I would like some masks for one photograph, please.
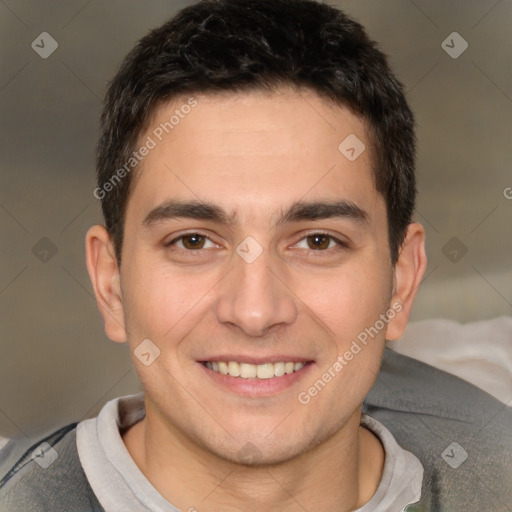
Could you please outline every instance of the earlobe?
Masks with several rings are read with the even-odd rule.
[[[399,312],[394,318],[389,321],[386,335],[386,339],[393,340],[400,338],[403,334],[406,328],[416,293],[423,277],[427,264],[427,260],[425,250],[425,235],[424,228],[418,223],[411,223],[408,227],[405,239],[401,249],[399,257],[394,270],[394,287],[393,296],[391,300],[391,306],[398,304],[402,305]],[[394,307],[398,312],[398,306]]]
[[[126,342],[127,336],[124,321],[124,315],[120,282],[120,276],[116,258],[110,237],[105,227],[100,225],[90,227],[86,235],[86,265],[96,298],[97,304],[104,321],[106,335],[115,342]]]

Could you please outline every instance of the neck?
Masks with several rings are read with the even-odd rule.
[[[161,495],[180,510],[208,512],[220,510],[232,512],[246,509],[249,502],[253,510],[278,510],[289,512],[312,510],[318,512],[347,511],[359,508],[371,499],[379,484],[384,463],[384,450],[379,440],[369,431],[359,426],[360,411],[356,412],[342,429],[306,453],[282,463],[256,466],[247,466],[227,461],[204,449],[178,431],[159,421],[158,416],[147,412],[146,418],[133,426],[123,434],[123,440],[130,454],[143,474]]]

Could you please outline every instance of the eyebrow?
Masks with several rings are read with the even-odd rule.
[[[312,221],[333,218],[340,218],[350,220],[362,225],[369,224],[369,217],[367,212],[351,201],[341,200],[337,201],[316,201],[310,202],[298,201],[293,203],[287,210],[283,212],[273,224],[273,228],[282,224],[308,220]],[[197,200],[191,201],[167,200],[150,211],[143,220],[143,225],[149,227],[165,221],[181,218],[204,220],[227,225],[234,224],[236,212],[230,215],[220,207],[214,204]]]

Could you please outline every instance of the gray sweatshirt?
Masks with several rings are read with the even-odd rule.
[[[444,511],[449,512],[512,512],[512,409],[465,381],[420,362],[386,349],[378,379],[364,402],[362,424],[380,438],[386,453],[386,462],[381,482],[372,500],[356,512]],[[0,512],[71,512],[124,510],[131,512],[140,510],[173,512],[178,510],[165,500],[142,475],[124,447],[118,428],[132,424],[144,416],[142,394],[117,399],[106,404],[98,417],[66,426],[39,440],[11,439],[0,452]]]

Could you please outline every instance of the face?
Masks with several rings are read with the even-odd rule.
[[[362,121],[345,108],[333,105],[315,95],[284,90],[274,94],[257,92],[237,95],[195,96],[197,103],[160,141],[153,130],[169,119],[181,102],[163,105],[156,112],[141,142],[149,136],[157,143],[145,157],[127,207],[120,279],[124,327],[132,355],[145,339],[146,364],[132,357],[146,394],[148,419],[193,441],[195,446],[228,460],[237,461],[252,449],[264,463],[289,460],[339,433],[356,415],[378,372],[390,313],[399,314],[392,302],[394,276],[390,260],[385,201],[375,188],[371,171],[370,144]],[[354,160],[352,150],[340,151],[339,145],[349,136],[356,136],[367,148]]]

